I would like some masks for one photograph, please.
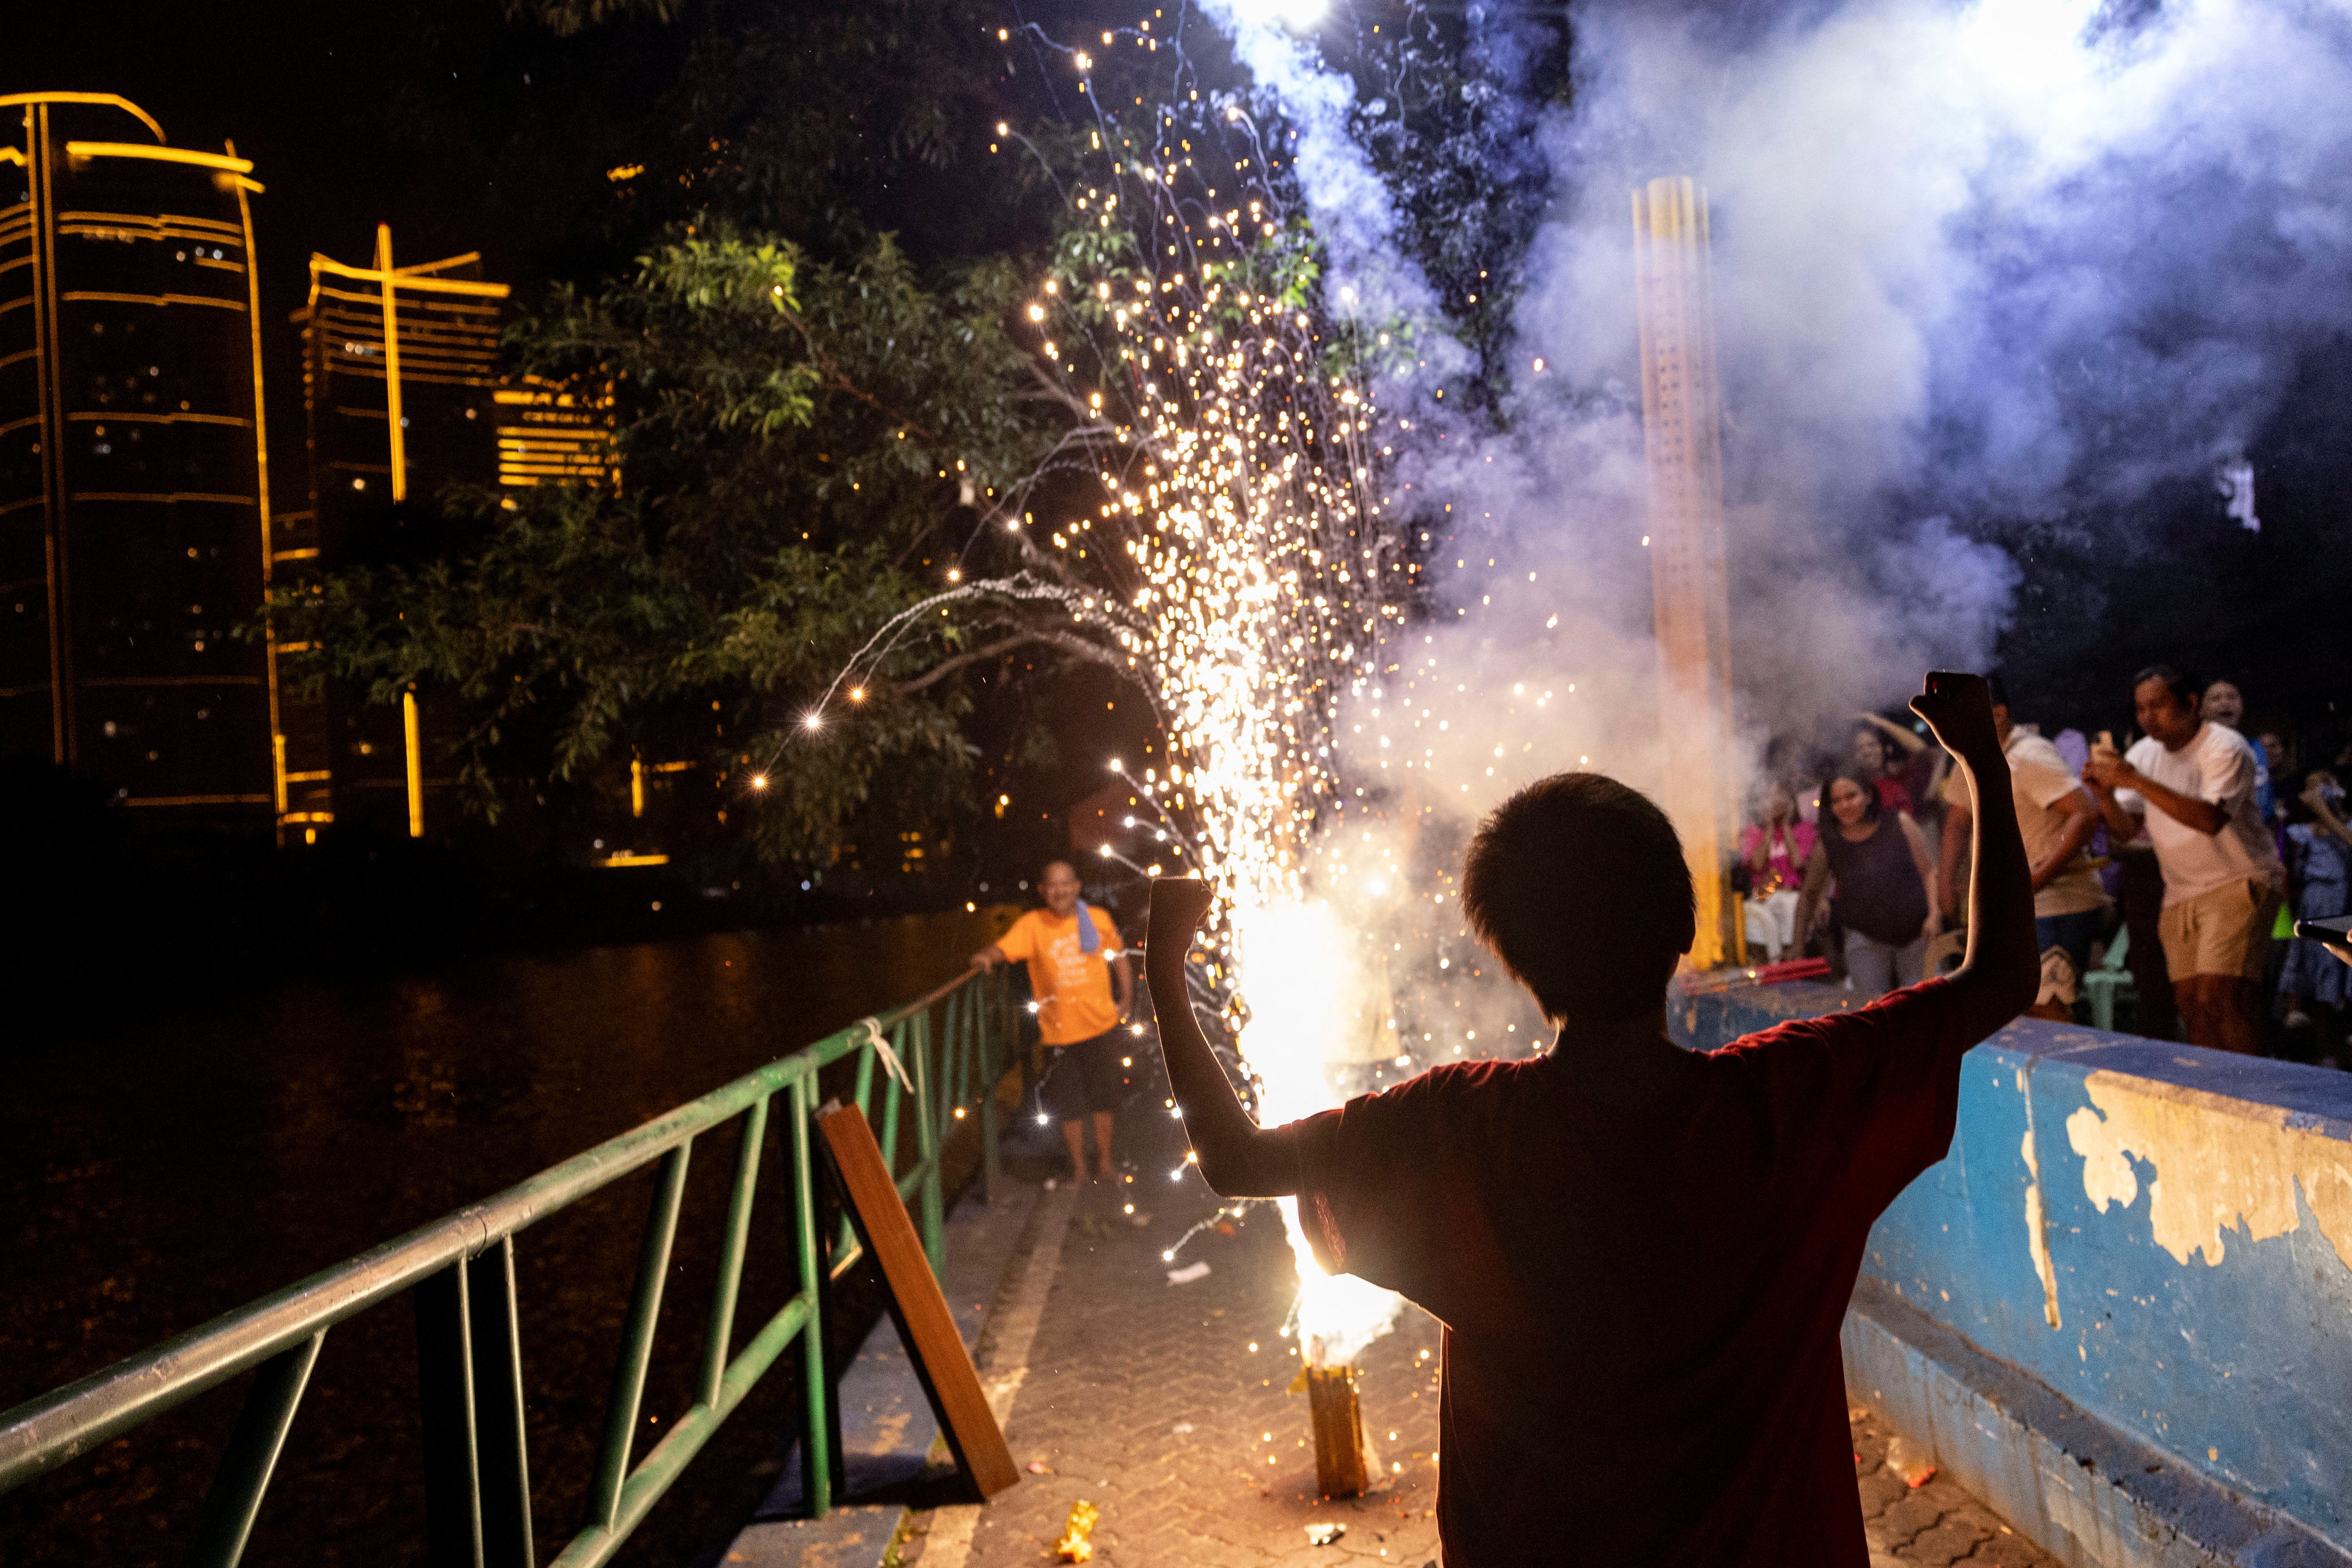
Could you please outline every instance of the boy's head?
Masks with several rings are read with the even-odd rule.
[[[1661,809],[1642,795],[1603,775],[1580,773],[1549,777],[1509,798],[1484,822],[1466,854],[1462,899],[1470,930],[1537,998],[1549,1018],[1588,1025],[1633,1016],[1657,1005],[1680,955],[1690,948],[1696,929],[1692,880],[1675,831]]]

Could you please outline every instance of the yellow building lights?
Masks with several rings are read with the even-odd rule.
[[[499,484],[510,488],[526,488],[547,484],[605,484],[612,477],[610,459],[611,420],[609,405],[527,376],[522,385],[501,388],[493,395],[501,417],[497,429]]]

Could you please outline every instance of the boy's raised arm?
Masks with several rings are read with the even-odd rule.
[[[1966,772],[1970,788],[1975,835],[1969,945],[1964,963],[1951,982],[1956,1002],[1963,1008],[1963,1029],[1972,1041],[1987,1037],[2032,1005],[2041,984],[2032,880],[1986,681],[1976,674],[1929,672],[1922,694],[1910,704]]]
[[[1296,1138],[1290,1129],[1260,1129],[1242,1108],[1193,1014],[1184,973],[1185,955],[1212,900],[1207,885],[1194,879],[1159,879],[1153,882],[1144,970],[1157,1016],[1167,1075],[1204,1180],[1219,1195],[1266,1197],[1296,1194],[1301,1186]]]

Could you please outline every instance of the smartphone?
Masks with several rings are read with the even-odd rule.
[[[2315,941],[2343,946],[2352,945],[2352,915],[2315,919],[2299,919],[2294,922],[2294,934],[2298,939]]]

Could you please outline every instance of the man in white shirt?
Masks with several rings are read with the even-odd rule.
[[[2155,666],[2139,673],[2134,689],[2137,720],[2145,736],[2120,758],[2108,747],[2095,748],[2086,770],[2115,841],[2128,842],[2145,827],[2163,873],[2166,886],[2160,928],[2167,963],[2190,1043],[2247,1054],[2258,1054],[2261,1041],[2260,985],[2285,876],[2255,801],[2256,766],[2251,749],[2235,731],[2200,718],[2199,689],[2171,667]]]
[[[1998,675],[1987,677],[1997,734],[2009,766],[2015,808],[2027,852],[2034,898],[2037,946],[2044,953],[2056,947],[2066,952],[2077,976],[2087,967],[2089,948],[2102,932],[2107,897],[2084,850],[2099,823],[2100,809],[2052,741],[2012,723],[2005,685]],[[1944,913],[1952,917],[1958,906],[1953,885],[1959,861],[1971,842],[1972,817],[1966,789],[1948,794],[1941,855]]]

